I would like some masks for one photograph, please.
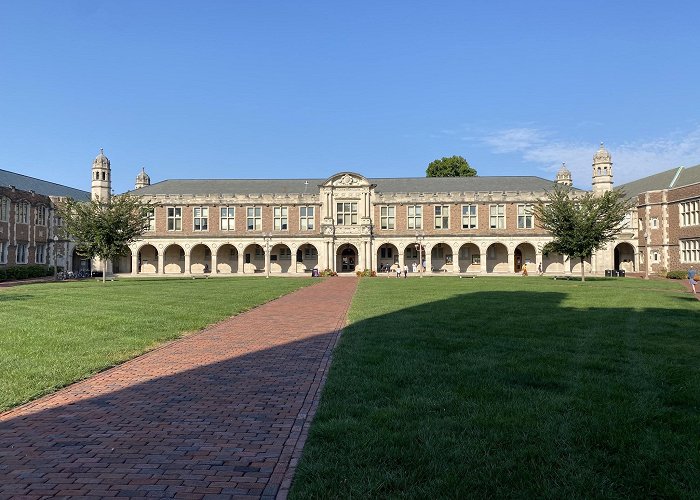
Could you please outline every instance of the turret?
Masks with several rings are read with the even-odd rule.
[[[111,172],[110,161],[104,154],[101,148],[100,152],[93,162],[92,169],[92,184],[91,189],[92,199],[98,199],[102,202],[109,203],[111,192]]]
[[[136,178],[135,189],[139,189],[150,185],[150,177],[146,173],[144,168],[142,166],[142,171],[138,174]]]
[[[594,195],[600,195],[608,191],[612,190],[613,181],[612,162],[610,153],[605,149],[602,141],[599,149],[595,154],[593,158],[592,186]]]
[[[572,174],[563,162],[561,167],[557,173],[556,178],[556,183],[561,185],[568,186],[572,186]]]

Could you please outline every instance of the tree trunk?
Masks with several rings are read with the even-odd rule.
[[[103,272],[102,281],[104,285],[106,282],[107,263],[107,259],[103,259]]]
[[[581,281],[584,282],[585,282],[585,270],[584,261],[584,257],[580,257],[581,267]]]

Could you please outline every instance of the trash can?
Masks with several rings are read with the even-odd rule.
[[[614,277],[618,277],[619,275],[619,271],[617,270],[612,270],[612,276]]]
[[[619,277],[625,277],[625,275],[626,271],[621,269],[621,270],[618,271],[619,275]]]
[[[315,268],[313,270],[312,268],[311,275],[313,277],[319,277],[319,270]]]
[[[612,277],[612,270],[610,269],[606,269],[605,272],[605,277]]]

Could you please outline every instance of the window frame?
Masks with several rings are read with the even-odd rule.
[[[461,223],[462,229],[478,229],[478,204],[462,204],[461,207]],[[471,213],[465,214],[465,208],[468,208],[470,213],[473,208],[473,214]],[[465,226],[465,217],[469,222],[473,222],[473,224],[467,223]]]
[[[0,221],[5,222],[9,222],[10,210],[11,202],[9,198],[4,196],[0,196]]]
[[[681,227],[686,227],[700,225],[700,199],[693,199],[679,203],[679,222]]]
[[[341,226],[353,226],[358,225],[359,221],[358,210],[358,201],[345,201],[343,202],[336,202],[336,225]]]
[[[30,205],[28,202],[21,200],[16,203],[15,223],[20,224],[29,224]]]
[[[313,231],[315,228],[315,206],[309,205],[305,205],[303,206],[299,206],[299,225],[300,231]]]
[[[209,225],[208,226],[209,214],[209,206],[197,206],[193,208],[192,212],[193,218],[193,231],[198,232],[204,232],[208,231]]]
[[[422,212],[423,205],[419,204],[415,205],[407,205],[407,230],[423,230],[423,210]]]
[[[505,204],[489,204],[489,229],[506,229],[506,213]],[[499,209],[502,209],[502,213],[498,213]],[[499,222],[502,222],[501,227],[499,227]],[[494,208],[496,213],[494,215]]]
[[[396,205],[380,205],[380,228],[383,230],[396,230]]]
[[[9,241],[0,241],[0,264],[7,264],[8,260],[9,248]]]
[[[273,206],[273,231],[289,231],[288,206],[281,206]]]
[[[262,231],[262,207],[258,205],[246,206],[246,231]],[[253,223],[251,228],[251,219]]]
[[[29,247],[28,243],[17,243],[16,248],[16,258],[15,263],[18,265],[23,265],[28,264],[28,255]],[[22,259],[20,259],[20,252],[22,256]]]
[[[522,203],[517,205],[517,229],[534,229],[534,216],[532,210],[534,205],[527,203]]]
[[[166,206],[167,226],[167,231],[182,231],[182,206]]]
[[[219,211],[220,219],[220,230],[225,231],[235,231],[235,220],[236,218],[235,211],[236,213],[235,206],[225,205],[227,206],[221,206]],[[224,221],[226,221],[226,227],[224,227]]]
[[[46,245],[44,244],[38,244],[35,248],[35,263],[38,264],[46,264]]]
[[[434,205],[434,229],[439,230],[449,230],[450,226],[450,205]],[[440,215],[438,217],[438,210],[440,211]],[[442,212],[446,211],[446,215]]]

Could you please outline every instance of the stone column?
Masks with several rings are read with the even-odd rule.
[[[398,263],[402,272],[405,264],[405,256],[403,252],[399,251],[398,254]]]
[[[451,246],[452,250],[453,264],[453,273],[458,274],[462,271],[460,269],[459,258],[459,246],[457,245],[456,251],[455,248]]]
[[[164,274],[164,252],[163,250],[159,250],[157,249],[158,254],[157,257],[158,262],[157,263],[157,273],[160,274]]]
[[[425,245],[424,246],[424,255],[426,263],[425,267],[425,271],[426,273],[430,273],[431,272],[432,264],[432,247]]]
[[[514,264],[515,260],[514,255],[514,248],[513,251],[512,251],[506,247],[507,249],[508,270],[509,273],[514,273]]]
[[[238,250],[237,255],[237,261],[238,259],[237,268],[237,274],[244,274],[245,256],[245,248],[242,250]]]
[[[535,266],[534,272],[538,272],[539,267],[542,266],[542,270],[544,273],[543,262],[543,254],[541,253],[536,253]]]
[[[271,249],[271,245],[268,243],[265,248],[265,269],[266,275],[272,274],[271,273],[271,267],[270,269],[271,261],[270,257]]]
[[[216,251],[212,251],[211,254],[211,269],[210,271],[212,275],[214,275],[218,273],[217,266],[217,256]]]
[[[136,275],[140,271],[138,268],[138,250],[133,250],[131,256],[132,269],[131,273],[132,275]]]
[[[190,263],[191,261],[189,249],[185,254],[185,258],[184,265],[185,269],[184,270],[184,274],[189,274],[190,272]]]

